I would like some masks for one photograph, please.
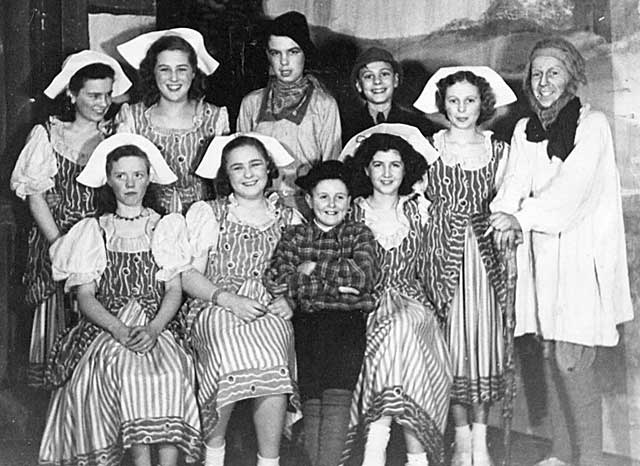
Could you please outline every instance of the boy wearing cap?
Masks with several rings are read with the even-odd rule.
[[[365,345],[365,319],[363,314],[373,310],[374,302],[371,293],[375,281],[374,264],[374,236],[365,224],[344,220],[350,205],[350,198],[345,167],[339,161],[327,161],[313,168],[306,176],[299,178],[296,182],[306,193],[305,198],[314,215],[311,223],[289,227],[283,234],[265,274],[265,284],[274,295],[284,295],[295,306],[294,325],[299,372],[299,386],[303,403],[305,448],[313,466],[337,466],[343,447],[347,431],[352,393],[359,373]]]
[[[355,135],[368,128],[381,123],[402,123],[417,127],[426,136],[431,136],[437,128],[428,120],[415,113],[405,110],[393,101],[394,94],[402,79],[402,67],[387,50],[376,47],[371,47],[362,52],[357,58],[350,75],[350,82],[365,104],[354,109],[343,109],[342,116],[342,131],[343,143],[347,142]]]
[[[337,103],[322,84],[312,75],[305,72],[305,67],[317,52],[310,38],[308,25],[305,16],[296,12],[288,12],[272,20],[267,28],[266,41],[266,51],[270,69],[270,78],[266,87],[249,93],[242,101],[237,121],[237,130],[241,132],[255,131],[278,139],[292,155],[296,161],[281,172],[281,176],[275,186],[284,198],[287,205],[305,210],[304,196],[295,185],[294,181],[297,176],[307,173],[312,164],[325,160],[336,159],[341,150],[341,128]]]

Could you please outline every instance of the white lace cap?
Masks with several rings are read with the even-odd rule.
[[[437,83],[444,78],[459,71],[468,71],[485,79],[491,87],[496,99],[495,107],[499,107],[507,105],[516,101],[517,99],[515,94],[501,76],[491,68],[486,66],[454,66],[439,68],[427,82],[420,95],[413,105],[417,109],[427,114],[439,112],[436,102]]]
[[[52,100],[67,88],[70,80],[80,69],[88,65],[96,63],[101,63],[110,66],[114,71],[114,79],[112,92],[112,96],[115,97],[122,95],[130,88],[132,84],[123,71],[119,63],[113,58],[103,53],[91,50],[85,50],[68,56],[63,63],[61,71],[55,76],[43,93]]]
[[[201,33],[193,29],[187,28],[176,28],[166,30],[149,32],[138,36],[116,47],[118,51],[127,62],[138,70],[150,46],[157,40],[164,36],[168,36],[172,35],[179,36],[191,45],[196,53],[198,68],[207,75],[213,74],[220,64],[206,50],[203,37]]]
[[[398,123],[382,123],[366,129],[351,138],[344,147],[338,159],[342,161],[348,156],[353,156],[361,143],[374,133],[390,134],[398,136],[406,140],[413,148],[417,152],[423,156],[428,163],[433,163],[439,156],[437,152],[426,137],[415,127],[410,125]]]
[[[149,140],[141,135],[129,133],[118,133],[105,139],[97,145],[86,165],[77,178],[78,182],[84,185],[95,188],[102,186],[107,183],[106,164],[106,159],[108,154],[118,147],[129,145],[133,145],[139,148],[146,154],[150,164],[150,178],[151,182],[159,184],[170,184],[177,181],[177,177],[167,164],[158,148]]]
[[[216,178],[220,166],[223,148],[229,143],[240,136],[245,136],[254,138],[260,141],[265,147],[269,155],[277,167],[284,167],[292,164],[295,160],[276,138],[253,132],[246,133],[237,133],[225,136],[215,136],[209,145],[195,173],[204,178],[212,179]]]

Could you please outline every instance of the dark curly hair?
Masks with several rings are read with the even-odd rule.
[[[482,77],[475,74],[470,71],[463,70],[449,75],[437,82],[436,102],[439,112],[448,118],[446,113],[445,104],[446,90],[453,84],[466,81],[477,88],[480,94],[481,104],[480,114],[477,123],[480,124],[489,120],[495,115],[496,111],[495,105],[496,101],[495,95],[489,83]]]
[[[253,137],[247,136],[239,136],[230,142],[223,148],[221,157],[220,166],[216,177],[214,181],[214,186],[216,197],[220,197],[227,196],[233,192],[226,167],[228,157],[230,152],[240,147],[253,147],[258,151],[266,162],[267,166],[267,173],[268,179],[266,189],[270,188],[274,179],[278,178],[279,172],[275,164],[262,142]]]
[[[108,78],[115,79],[115,71],[109,65],[102,63],[92,63],[79,69],[70,79],[67,87],[70,93],[76,96],[84,86],[87,81],[97,79],[106,79]],[[61,93],[59,97],[62,109],[59,116],[60,120],[69,122],[75,120],[75,106],[71,101],[71,97],[65,93]]]
[[[133,145],[125,145],[116,148],[109,153],[106,158],[106,173],[108,177],[111,173],[114,163],[120,159],[126,157],[138,157],[144,160],[148,174],[150,171],[150,162],[145,152],[137,146]],[[98,217],[106,213],[115,213],[117,205],[115,196],[111,187],[107,183],[97,190],[95,198],[95,205]],[[166,213],[160,206],[157,185],[150,183],[148,187],[142,202],[142,206],[150,208],[161,214]]]
[[[160,38],[153,43],[149,48],[144,59],[141,62],[139,71],[142,100],[147,108],[160,101],[160,92],[157,85],[155,75],[155,70],[158,55],[164,51],[181,51],[187,54],[189,63],[194,71],[194,78],[188,93],[189,100],[200,100],[205,94],[205,74],[197,67],[197,56],[195,50],[186,40],[181,37],[173,35],[168,35]]]
[[[411,194],[413,185],[422,178],[427,169],[427,163],[423,156],[419,153],[402,137],[390,134],[374,133],[365,140],[357,149],[354,155],[346,159],[347,172],[351,174],[350,185],[350,191],[353,198],[361,196],[370,196],[373,192],[373,186],[369,177],[365,171],[375,154],[380,151],[396,150],[400,154],[405,170],[404,177],[398,192],[399,196]]]

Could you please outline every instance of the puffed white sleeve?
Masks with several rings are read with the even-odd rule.
[[[210,204],[204,201],[198,201],[191,206],[187,212],[186,217],[186,226],[191,253],[193,259],[206,257],[211,249],[217,247],[219,232],[219,222]]]
[[[53,179],[58,170],[53,148],[50,143],[46,129],[41,125],[36,125],[28,135],[26,143],[19,156],[16,164],[11,176],[10,185],[12,190],[14,190],[17,196],[24,200],[27,196],[42,193],[48,190],[54,186]]]
[[[130,105],[127,103],[123,103],[120,109],[116,115],[114,121],[117,133],[136,133],[135,122],[132,114]]]
[[[106,253],[104,239],[96,218],[86,218],[74,225],[67,233],[52,244],[49,250],[52,263],[52,274],[55,281],[65,280],[65,292],[76,286],[93,282],[97,282],[102,275],[106,267]]]
[[[160,269],[156,276],[157,280],[162,281],[168,281],[191,267],[191,259],[192,255],[187,233],[185,219],[181,214],[174,213],[166,216],[160,219],[155,228],[152,239],[151,250],[154,258]]]

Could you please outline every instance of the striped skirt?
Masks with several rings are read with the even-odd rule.
[[[188,320],[190,342],[195,355],[195,364],[198,383],[198,400],[200,407],[204,438],[210,436],[218,420],[218,409],[244,399],[283,394],[290,395],[289,424],[297,419],[300,405],[296,382],[296,369],[293,330],[291,322],[268,313],[251,322],[246,323],[224,308],[199,300],[191,302]],[[265,292],[263,285],[253,280],[247,280],[237,293],[261,301]]]
[[[139,444],[171,443],[181,450],[191,463],[201,456],[200,422],[193,386],[193,365],[184,350],[176,343],[172,334],[165,330],[159,336],[153,349],[145,354],[138,354],[125,348],[106,332],[102,332],[92,343],[79,362],[70,380],[53,393],[39,455],[39,465],[87,465],[115,466],[120,464],[124,450]],[[121,309],[118,317],[127,325],[144,325],[148,320],[142,309],[134,300]]]
[[[450,308],[446,330],[446,334],[450,352],[454,379],[452,391],[452,403],[467,404],[502,400],[505,391],[504,365],[503,321],[493,288],[490,283],[481,258],[477,242],[472,229],[468,226],[465,234],[464,253],[459,282]]]
[[[434,314],[417,301],[390,290],[383,295],[378,308],[369,318],[369,327],[367,331],[367,343],[363,365],[354,393],[349,431],[341,464],[347,464],[349,457],[353,454],[357,455],[363,446],[369,424],[383,416],[391,416],[395,422],[412,431],[420,441],[426,450],[431,464],[442,464],[444,457],[443,435],[447,417],[451,379],[450,361],[444,339]]]
[[[50,296],[36,306],[33,319],[29,352],[29,364],[27,378],[29,387],[42,388],[44,384],[44,378],[45,366],[51,353],[52,348],[58,336],[65,331],[71,319],[71,311],[65,307],[66,301],[73,302],[70,295],[63,295],[62,284],[56,284],[56,291]]]

